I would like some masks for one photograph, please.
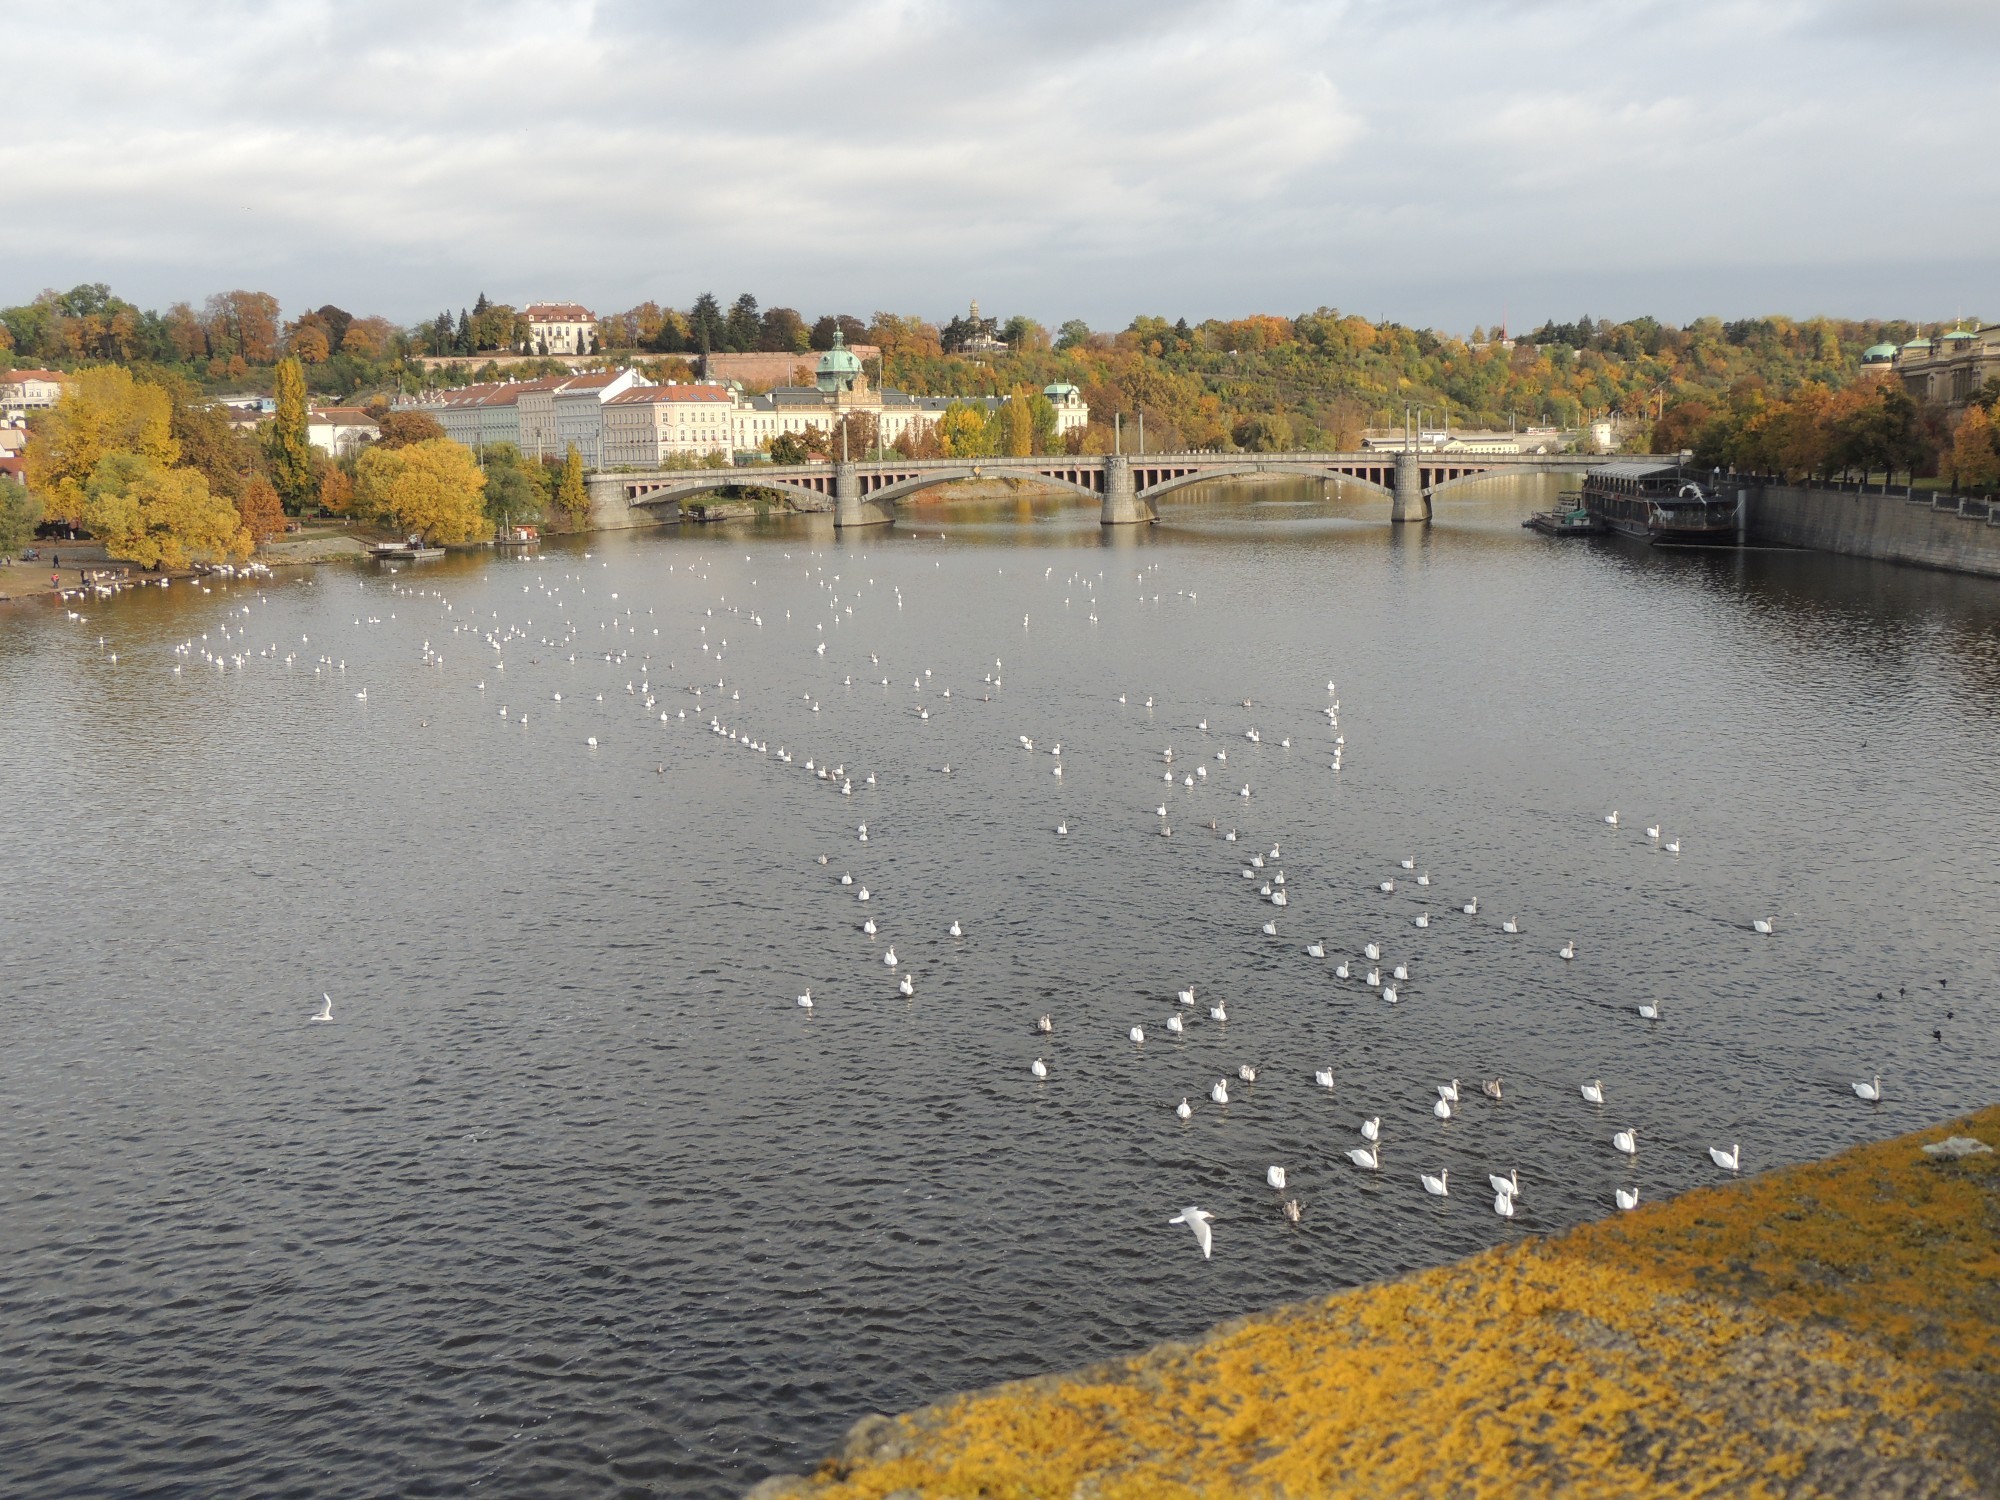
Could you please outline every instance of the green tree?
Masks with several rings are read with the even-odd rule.
[[[0,553],[12,555],[32,539],[43,518],[44,509],[40,500],[23,484],[0,480]]]
[[[776,435],[770,441],[768,450],[773,463],[777,465],[791,465],[802,464],[808,461],[809,455],[806,443],[796,434],[785,432]]]
[[[1032,429],[1032,452],[1039,454],[1057,452],[1058,415],[1055,407],[1046,395],[1036,391],[1027,400]]]
[[[400,448],[371,447],[356,460],[355,503],[364,514],[402,533],[419,535],[432,542],[447,544],[486,539],[492,532],[482,504],[486,480],[467,448],[449,440],[435,439]]]
[[[554,505],[571,528],[581,528],[588,516],[589,503],[581,454],[573,443],[567,447],[554,493]]]
[[[726,347],[738,353],[755,348],[760,330],[757,299],[746,291],[737,298],[728,315],[725,327]]]
[[[718,302],[713,293],[703,292],[696,300],[688,315],[689,333],[689,349],[692,353],[727,348],[727,327]]]
[[[1076,319],[1070,319],[1061,324],[1058,330],[1055,345],[1057,351],[1064,352],[1087,346],[1092,336],[1092,331],[1086,322]]]
[[[541,520],[545,497],[540,485],[524,466],[518,449],[511,443],[489,445],[483,454],[487,479],[484,502],[487,516],[501,530]]]
[[[304,369],[297,358],[288,358],[277,364],[275,378],[276,415],[266,436],[266,453],[270,480],[287,512],[299,515],[315,498],[317,485],[307,433],[308,406]]]

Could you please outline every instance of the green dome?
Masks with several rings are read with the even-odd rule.
[[[1955,330],[1943,336],[1945,342],[1960,341],[1972,341],[1976,335],[1964,330]]]
[[[833,346],[822,355],[817,364],[816,384],[823,391],[851,390],[862,372],[863,367],[860,358],[845,347],[843,333],[836,329]]]
[[[1906,350],[1926,350],[1930,348],[1931,341],[1926,338],[1915,338],[1903,344],[1902,348]]]
[[[1898,351],[1895,343],[1885,342],[1871,346],[1865,350],[1862,356],[1863,362],[1874,362],[1891,360]]]

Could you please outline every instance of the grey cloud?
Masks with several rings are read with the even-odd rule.
[[[293,307],[328,300],[409,320],[472,297],[578,296],[607,308],[741,290],[803,307],[947,313],[970,295],[1007,308],[1118,325],[1140,310],[1201,317],[1329,304],[1452,326],[1583,310],[1564,290],[1589,288],[1596,313],[1943,312],[1997,298],[1977,248],[1995,242],[1991,8],[1966,4],[1584,4],[1550,0],[1054,4],[873,0],[812,10],[582,0],[122,5],[88,1],[24,13],[11,24],[26,56],[14,113],[39,123],[35,142],[17,155],[0,244],[6,301],[51,284],[99,278],[148,303],[257,284]],[[1924,71],[1889,90],[1884,72],[1920,56]]]

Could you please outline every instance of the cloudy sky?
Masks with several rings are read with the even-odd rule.
[[[750,290],[767,306],[945,316],[976,296],[987,311],[1121,327],[1139,312],[1199,318],[1329,307],[1451,329],[1562,316],[1813,314],[2000,318],[2000,0],[929,0],[858,0],[812,7],[659,0],[62,1],[12,8],[6,28],[11,147],[0,172],[0,303],[95,279],[148,306],[237,286],[273,291],[290,310],[326,301],[407,321],[472,300],[582,299],[602,310]]]

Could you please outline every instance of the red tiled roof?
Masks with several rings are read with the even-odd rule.
[[[71,378],[64,373],[42,369],[18,369],[0,375],[0,384],[12,384],[27,381],[42,381],[61,382]]]
[[[579,303],[531,303],[524,309],[524,314],[530,322],[595,322],[594,315]]]
[[[329,407],[315,410],[309,413],[309,421],[314,421],[339,425],[375,425],[373,420],[362,408],[348,407]]]

